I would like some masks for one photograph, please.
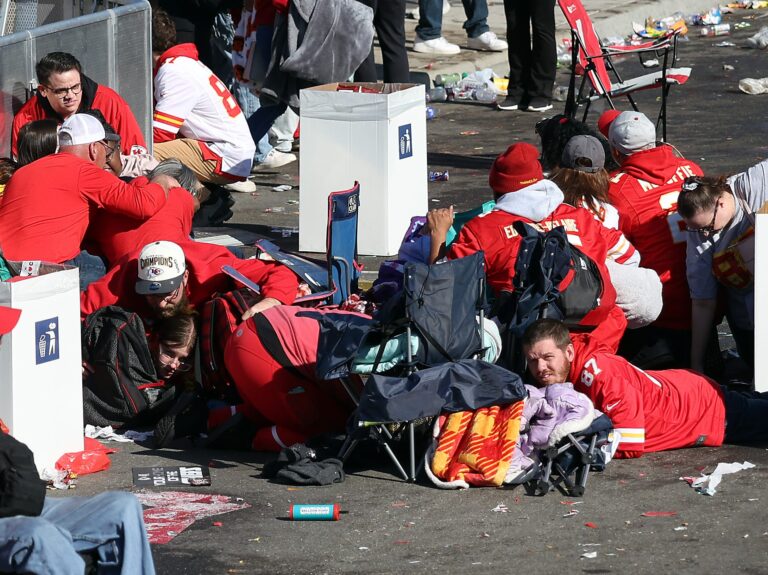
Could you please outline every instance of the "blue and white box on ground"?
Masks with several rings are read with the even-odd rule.
[[[83,419],[79,274],[78,269],[71,266],[33,262],[9,262],[23,275],[34,276],[19,280],[0,283],[0,305],[21,309],[20,321],[12,332],[3,336],[0,342],[0,417],[9,428],[12,435],[29,446],[33,453],[38,469],[53,468],[57,459],[65,453],[83,451]]]
[[[422,84],[344,84],[344,87],[363,87],[376,92],[337,91],[339,84],[326,84],[301,91],[301,138],[299,251],[326,252],[327,200],[329,193],[351,188],[356,180],[360,182],[361,191],[358,236],[358,250],[361,255],[391,256],[397,253],[412,216],[425,214],[428,208],[427,187],[425,91]]]

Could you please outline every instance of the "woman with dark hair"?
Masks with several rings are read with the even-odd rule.
[[[180,310],[177,314],[163,319],[156,326],[150,339],[150,346],[155,363],[158,377],[162,380],[169,381],[175,376],[181,381],[191,377],[191,372],[194,365],[194,350],[198,332],[196,324],[197,313],[190,307]]]
[[[705,358],[706,338],[710,333],[716,317],[716,306],[719,287],[724,288],[726,296],[726,315],[740,356],[752,368],[754,360],[754,214],[768,199],[768,159],[731,178],[690,177],[685,180],[678,198],[678,211],[688,230],[686,267],[688,283],[692,301],[692,325],[691,368],[702,372]]]
[[[18,151],[17,163],[20,168],[42,157],[56,153],[58,146],[58,121],[51,119],[34,120],[26,124],[20,128],[17,141]]]

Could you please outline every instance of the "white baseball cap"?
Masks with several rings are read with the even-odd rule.
[[[644,114],[634,111],[625,111],[618,115],[610,125],[608,138],[611,146],[626,156],[636,152],[641,151],[655,147],[656,139],[656,129],[654,125]]]
[[[65,120],[61,126],[58,134],[60,146],[71,146],[83,144],[88,144],[106,139],[105,131],[100,121],[96,118],[88,114],[74,114]]]
[[[142,295],[165,294],[173,292],[181,285],[186,267],[184,252],[177,244],[167,241],[158,241],[147,245],[143,248],[138,259],[138,280],[135,287],[136,292]]]

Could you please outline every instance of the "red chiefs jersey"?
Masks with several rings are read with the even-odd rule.
[[[121,139],[121,152],[125,155],[148,153],[146,143],[139,126],[127,102],[117,93],[109,87],[97,84],[81,73],[81,81],[83,86],[82,99],[78,113],[93,109],[99,110]],[[15,158],[18,154],[17,143],[17,138],[20,128],[31,121],[49,118],[62,122],[62,118],[58,117],[43,96],[37,94],[25,103],[13,119],[12,140],[12,152]]]
[[[166,203],[156,214],[144,221],[138,220],[102,210],[97,210],[91,213],[91,221],[85,236],[85,248],[92,254],[106,258],[109,267],[116,264],[124,255],[155,241],[165,240],[177,243],[188,241],[191,233],[195,207],[193,197],[185,188],[174,188],[169,191]],[[144,185],[149,182],[145,176],[133,180],[133,185]]]
[[[663,145],[652,149],[635,153],[629,156],[619,171],[612,175],[609,190],[609,201],[618,209],[620,229],[641,254],[643,266],[655,270],[663,283],[662,297],[664,304],[661,314],[653,325],[671,329],[689,330],[691,326],[691,305],[686,275],[686,226],[677,212],[677,199],[683,180],[690,176],[703,174],[701,168],[692,161],[678,157],[670,146]]]
[[[609,229],[600,224],[589,211],[561,203],[545,219],[535,222],[525,217],[497,209],[472,219],[463,227],[456,240],[451,246],[448,257],[454,258],[463,257],[482,250],[485,255],[487,282],[495,292],[513,291],[513,281],[520,238],[512,225],[519,220],[544,232],[559,226],[565,227],[570,243],[578,248],[595,262],[603,279],[604,288],[599,307],[588,314],[581,322],[585,325],[596,325],[605,320],[615,306],[616,294],[605,264],[610,250],[622,252],[615,259],[621,264],[633,255],[635,250],[617,230]],[[564,281],[563,289],[569,284],[573,276],[572,270]],[[624,320],[621,333],[626,325]]]
[[[244,260],[238,258],[224,247],[189,240],[176,242],[184,252],[189,273],[187,292],[189,304],[196,308],[210,299],[214,293],[229,291],[238,287],[231,278],[221,271],[222,266],[229,265],[259,285],[263,296],[274,298],[285,304],[291,304],[297,295],[298,282],[294,273],[284,266],[255,259]],[[143,246],[139,246],[133,253],[125,257],[101,279],[90,284],[81,295],[81,318],[100,308],[109,305],[117,305],[136,312],[145,317],[151,317],[151,311],[144,297],[135,292],[138,270],[137,259]]]
[[[575,350],[575,357],[571,365],[569,377],[578,391],[590,397],[596,408],[602,411],[612,420],[614,427],[621,435],[617,457],[640,457],[643,453],[695,446],[719,446],[723,442],[725,430],[725,408],[722,391],[715,381],[689,370],[643,371],[615,354],[588,334],[574,334],[572,338]]]

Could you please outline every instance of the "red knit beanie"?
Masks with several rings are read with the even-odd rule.
[[[598,120],[597,127],[601,134],[607,138],[608,138],[609,128],[612,123],[622,112],[619,110],[609,109],[603,112]]]
[[[530,144],[522,142],[511,145],[503,154],[497,157],[491,168],[489,176],[489,185],[496,194],[503,194],[516,191],[531,185],[544,178],[541,165],[539,161],[539,151]]]

